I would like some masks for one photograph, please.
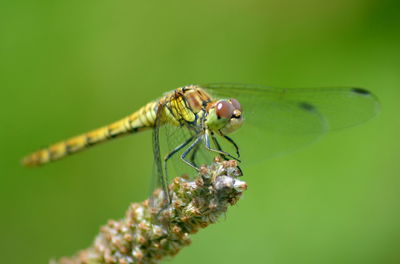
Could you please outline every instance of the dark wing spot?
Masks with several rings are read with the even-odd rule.
[[[316,108],[311,104],[306,102],[301,102],[300,104],[299,102],[299,106],[300,108],[305,110],[308,111],[312,112],[315,111]]]
[[[352,92],[364,95],[369,95],[370,93],[370,92],[362,88],[352,88]]]

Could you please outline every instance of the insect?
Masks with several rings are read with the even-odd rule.
[[[179,160],[179,164],[185,164],[187,168],[198,170],[200,165],[211,156],[218,155],[225,159],[235,159],[239,161],[240,154],[247,159],[271,157],[297,149],[314,141],[329,131],[352,126],[368,120],[380,111],[377,98],[370,92],[361,88],[294,88],[290,89],[236,84],[207,84],[203,85],[190,85],[179,88],[167,93],[159,99],[147,104],[132,114],[114,123],[70,139],[60,142],[38,151],[24,158],[22,162],[25,166],[37,166],[57,160],[97,144],[120,136],[153,129],[153,149],[156,172],[159,181],[167,194],[168,164],[172,159]],[[243,144],[239,144],[229,135],[236,131]]]

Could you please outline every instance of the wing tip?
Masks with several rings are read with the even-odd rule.
[[[313,105],[307,102],[300,102],[298,105],[300,108],[309,112],[313,112],[316,111],[316,107]]]
[[[350,90],[354,93],[356,93],[362,95],[371,95],[373,94],[369,91],[363,88],[355,87],[354,87]]]

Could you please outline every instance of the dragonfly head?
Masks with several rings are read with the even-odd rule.
[[[240,103],[235,99],[232,98],[227,100],[223,99],[215,102],[208,110],[208,114],[206,124],[211,130],[221,130],[224,134],[228,134],[236,130],[242,126],[243,120],[242,109]]]

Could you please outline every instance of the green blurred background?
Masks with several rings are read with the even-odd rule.
[[[144,200],[148,194],[152,164],[151,132],[123,138],[39,169],[24,169],[18,164],[22,156],[48,144],[111,122],[132,112],[164,92],[186,84],[210,82],[232,82],[261,84],[280,87],[359,86],[370,89],[379,96],[383,110],[378,117],[363,125],[331,134],[318,143],[302,151],[282,158],[270,160],[246,170],[245,178],[249,187],[242,200],[218,223],[193,236],[194,243],[168,262],[175,263],[400,263],[400,118],[400,33],[399,2],[382,0],[290,1],[267,0],[138,1],[5,1],[0,4],[0,46],[1,114],[0,145],[1,263],[47,263],[49,258],[72,254],[90,244],[101,226],[109,219],[122,217],[130,202]]]

